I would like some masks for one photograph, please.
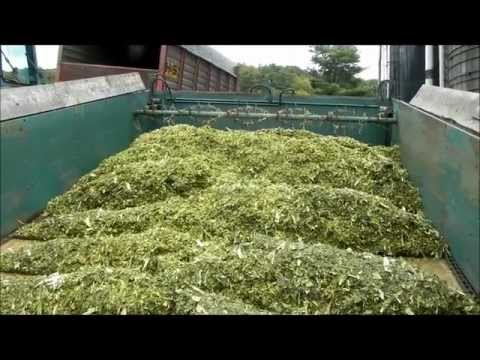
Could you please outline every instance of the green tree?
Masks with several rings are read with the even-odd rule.
[[[314,93],[318,95],[364,96],[375,96],[377,92],[377,80],[364,80],[355,76],[363,70],[359,65],[360,57],[357,48],[353,46],[316,45],[311,47],[312,57],[312,61],[315,65],[315,67],[307,71],[312,78],[311,81]]]
[[[240,91],[245,92],[255,85],[259,84],[261,76],[259,70],[255,66],[251,66],[243,64],[240,64],[235,68],[235,72],[238,78]]]
[[[341,85],[352,85],[355,81],[355,76],[363,70],[359,65],[360,57],[358,50],[355,46],[342,46],[320,45],[315,45],[311,47],[312,57],[312,61],[318,68],[318,73],[322,76],[324,81],[328,83],[335,83]]]
[[[243,64],[238,65],[236,69],[239,83],[240,91],[245,92],[257,84],[268,85],[274,88],[274,93],[278,94],[281,89],[293,88],[296,94],[301,96],[318,95],[363,96],[375,96],[377,89],[377,81],[359,79],[356,75],[363,70],[358,64],[360,59],[357,48],[353,46],[330,46],[318,45],[312,47],[314,68],[305,70],[295,66],[282,66],[274,64],[256,67]]]
[[[291,87],[296,90],[295,91],[296,95],[301,96],[308,96],[313,94],[314,93],[313,88],[311,84],[311,80],[309,76],[305,75],[301,75],[299,76],[298,76],[294,79]]]
[[[277,93],[282,89],[291,88],[295,90],[297,95],[306,96],[313,94],[313,89],[311,83],[311,76],[306,71],[294,66],[282,66],[273,64],[257,67],[242,64],[237,66],[236,71],[239,81],[240,91],[246,92],[253,86],[261,84],[270,86],[275,89]]]

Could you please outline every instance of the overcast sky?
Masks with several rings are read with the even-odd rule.
[[[308,46],[292,45],[285,46],[271,45],[231,45],[221,46],[215,45],[214,48],[233,61],[255,66],[272,64],[285,65],[293,65],[305,69],[312,66],[311,60],[311,54]],[[365,79],[374,79],[378,77],[378,46],[372,46],[358,46],[361,57],[360,65],[366,69],[359,76]],[[58,50],[58,46],[52,45],[37,45],[36,48],[39,66],[47,69],[56,67]],[[23,56],[22,46],[15,47],[9,46],[5,52],[12,62],[19,68],[26,67],[25,61],[17,60],[16,56]],[[4,69],[10,70],[2,58],[2,64]]]
[[[224,46],[211,46],[235,62],[245,63],[249,65],[266,65],[274,63],[280,65],[294,65],[304,69],[314,66],[311,62],[311,54],[309,51],[309,46],[291,45],[287,45],[279,46],[275,45],[263,46],[258,45],[246,46],[239,46],[228,45]],[[378,76],[378,46],[357,46],[361,57],[360,65],[366,69],[358,75],[365,79],[376,79]]]

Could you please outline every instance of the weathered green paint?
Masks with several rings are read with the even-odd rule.
[[[319,104],[345,104],[368,105],[385,105],[379,103],[379,99],[375,97],[336,96],[301,96],[283,95],[283,101],[288,102],[297,102],[301,103],[305,102]],[[258,94],[252,94],[237,92],[203,92],[181,91],[173,91],[174,98],[206,99],[223,99],[244,101],[253,100],[257,101],[262,99],[262,95]],[[274,96],[273,102],[278,102],[278,96]]]
[[[480,293],[480,177],[480,138],[451,124],[401,101],[394,101],[394,110],[397,114],[399,130],[399,139],[402,161],[408,170],[411,178],[420,190],[426,214],[449,244],[454,258],[475,290]]]
[[[135,116],[146,131],[153,128],[177,124],[186,124],[194,126],[208,125],[218,129],[245,130],[253,130],[279,128],[296,129],[303,129],[324,135],[347,136],[351,137],[363,142],[375,145],[385,145],[388,140],[389,125],[370,123],[339,123],[337,124],[326,121],[302,120],[283,120],[270,119],[260,120],[238,119],[226,118],[210,119],[202,121],[198,118],[183,116],[176,116],[172,119],[150,115],[142,115]]]
[[[280,109],[285,108],[291,108],[306,109],[321,114],[333,111],[337,111],[341,114],[348,115],[366,115],[370,116],[378,114],[379,107],[387,105],[374,97],[358,97],[336,96],[297,96],[285,95],[282,99],[282,104],[280,107],[278,97],[274,97],[272,102],[270,103],[260,95],[240,93],[227,93],[195,92],[180,91],[173,93],[174,102],[175,106],[179,108],[191,106],[197,103],[203,103],[210,102],[211,104],[223,109],[229,109],[236,106],[244,106],[247,104],[253,106],[262,106],[271,110],[274,108]],[[217,104],[217,102],[228,101],[230,104]],[[166,96],[166,94],[161,95]]]
[[[273,99],[272,103],[266,103],[262,96],[242,93],[224,93],[190,92],[183,91],[174,93],[174,100],[166,102],[167,108],[173,106],[177,109],[184,109],[199,105],[203,106],[210,104],[220,110],[225,111],[239,108],[244,110],[246,106],[254,107],[258,110],[273,112],[287,109],[301,111],[306,110],[315,114],[323,115],[333,112],[339,115],[368,116],[377,116],[379,112],[379,106],[386,106],[376,98],[362,97],[326,96],[311,96],[307,97],[293,96],[284,96],[280,105],[277,98]],[[136,116],[142,124],[148,124],[149,119],[158,127],[174,123],[196,125],[207,124],[220,129],[237,129],[254,130],[279,127],[297,129],[304,129],[324,135],[348,136],[372,145],[390,145],[390,125],[367,123],[334,123],[327,121],[305,121],[268,119],[261,121],[256,120],[219,118],[211,121],[185,116],[174,116],[173,121],[148,115]],[[160,94],[168,98],[167,93]]]
[[[400,141],[399,136],[399,128],[398,124],[393,124],[391,127],[391,140],[390,145],[399,145]]]
[[[96,167],[101,160],[126,148],[130,143],[142,130],[133,120],[133,112],[147,104],[147,93],[135,93],[105,99],[61,109],[0,122],[1,150],[1,203],[1,237],[18,227],[18,221],[25,222],[40,212],[50,199],[64,192],[81,176]]]

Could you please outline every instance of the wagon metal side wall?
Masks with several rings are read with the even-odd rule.
[[[200,103],[207,104],[223,111],[237,109],[242,101],[243,105],[250,102],[250,106],[262,111],[275,112],[288,109],[302,112],[309,111],[313,113],[326,115],[330,112],[335,112],[341,115],[364,116],[378,116],[380,103],[373,97],[319,96],[304,97],[298,96],[283,96],[283,106],[274,101],[270,104],[254,105],[261,98],[257,95],[240,93],[179,91],[174,93],[175,99],[172,104],[177,109],[187,109]],[[353,122],[347,123],[335,123],[326,121],[261,119],[254,120],[246,119],[223,118],[209,119],[190,116],[160,117],[145,115],[138,115],[137,119],[146,127],[159,127],[174,124],[186,124],[196,126],[204,125],[208,122],[210,126],[220,129],[233,129],[253,130],[273,128],[303,129],[324,135],[348,136],[371,145],[390,145],[391,124]]]
[[[45,112],[29,114],[0,122],[0,167],[0,191],[1,219],[0,238],[15,230],[21,222],[25,222],[41,212],[49,200],[65,191],[83,175],[96,167],[105,158],[125,149],[140,132],[139,128],[132,120],[132,113],[145,105],[148,99],[148,94],[141,91],[86,102]]]
[[[407,169],[413,182],[419,187],[426,215],[433,223],[450,245],[453,257],[477,293],[480,292],[480,159],[480,140],[479,136],[464,130],[452,124],[401,101],[394,100],[394,110],[397,115],[399,124],[394,139],[399,142],[402,162]]]

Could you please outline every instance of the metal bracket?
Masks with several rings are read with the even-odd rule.
[[[268,93],[268,97],[266,98],[269,103],[273,102],[273,97],[272,88],[268,86],[264,85],[255,85],[249,89],[249,93],[254,93],[252,92],[256,89],[265,89]]]
[[[382,101],[389,100],[391,99],[391,84],[390,80],[384,80],[380,82],[377,88],[377,94],[378,98]]]
[[[280,92],[279,97],[279,105],[283,104],[282,103],[282,97],[284,93],[288,93],[294,95],[296,93],[295,89],[291,88],[286,88],[288,89],[284,89]]]
[[[160,101],[164,106],[166,101],[170,101],[172,102],[174,101],[174,97],[171,89],[168,84],[166,80],[161,74],[156,72],[155,77],[152,81],[150,89],[150,95],[149,104],[152,105],[154,104],[155,100],[153,97],[155,92],[155,86],[158,81],[161,81],[165,86],[167,91],[166,92],[169,98],[165,99],[165,92],[162,92],[161,91],[161,96]]]

